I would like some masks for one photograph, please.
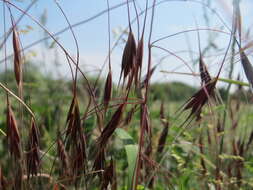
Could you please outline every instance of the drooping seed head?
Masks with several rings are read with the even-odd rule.
[[[11,155],[13,155],[15,159],[20,159],[21,155],[21,146],[19,130],[17,124],[15,117],[10,105],[8,105],[7,110],[7,136],[8,140],[9,148]]]
[[[32,176],[37,175],[38,171],[39,173],[40,164],[39,147],[39,136],[37,127],[35,123],[34,118],[32,118],[31,123],[31,127],[28,142],[28,147],[26,159],[27,159],[27,173],[28,179]]]
[[[132,30],[130,30],[128,35],[128,39],[125,46],[123,53],[122,59],[121,70],[121,76],[123,72],[123,85],[125,80],[125,79],[129,74],[131,70],[132,70],[135,65],[136,49],[136,44],[134,36],[132,32]]]
[[[104,101],[105,113],[108,107],[109,102],[110,102],[112,90],[112,74],[110,70],[107,76],[105,87],[104,92],[104,97],[103,99]]]
[[[16,81],[19,87],[21,81],[22,69],[22,65],[21,52],[20,43],[19,39],[18,34],[15,27],[13,29],[13,42],[14,58],[14,70]]]

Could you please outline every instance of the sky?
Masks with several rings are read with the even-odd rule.
[[[210,6],[215,10],[231,29],[232,0],[205,0],[183,1],[169,0],[156,6],[155,13],[152,37],[152,41],[171,34],[191,29],[200,28],[208,28],[217,29],[229,32],[219,18],[209,10],[204,9],[201,3],[206,3],[210,2]],[[154,48],[152,62],[153,65],[160,63],[153,77],[153,81],[163,82],[168,81],[181,81],[186,82],[192,85],[199,85],[199,78],[184,75],[172,74],[165,74],[160,71],[192,72],[190,70],[197,71],[196,60],[198,56],[198,43],[197,32],[190,32],[171,37],[156,44],[174,53],[178,56],[168,56],[167,52]],[[73,28],[78,43],[78,47],[80,54],[80,65],[82,69],[90,74],[96,74],[98,70],[102,67],[108,53],[108,32],[107,11],[102,15],[86,23],[77,26]],[[59,47],[53,48],[48,47],[53,44],[51,39],[30,48],[25,51],[27,58],[31,59],[39,65],[45,73],[50,73],[59,77],[70,77],[70,72],[66,58]],[[57,0],[71,24],[75,24],[85,20],[107,9],[107,0]],[[27,13],[35,19],[41,22],[41,16],[46,14],[45,28],[52,34],[59,31],[68,26],[66,20],[54,0],[38,0]],[[217,50],[211,50],[204,54],[204,59],[212,75],[215,76],[223,58],[224,52],[229,40],[229,35],[215,32],[200,31],[201,50],[205,49],[211,35],[211,41],[217,46]],[[44,37],[45,33],[41,28],[28,17],[24,17],[18,25],[22,47],[26,47],[30,44]],[[127,6],[125,5],[110,11],[110,25],[111,47],[123,29],[128,26]],[[242,15],[243,31],[246,41],[252,37],[252,33],[251,29],[253,25],[252,15],[253,5],[253,0],[241,0],[241,9]],[[119,77],[121,62],[121,58],[124,46],[124,42],[122,40],[112,53],[113,77],[115,83]],[[70,30],[56,37],[59,41],[72,57],[76,57],[76,46]],[[24,10],[32,0],[13,1],[12,3]],[[146,26],[145,41],[147,41],[150,27],[150,20],[151,10],[148,11],[148,21]],[[139,12],[145,8],[145,0],[136,0]],[[4,24],[3,19],[0,19],[0,42],[2,43],[4,32],[3,28]],[[9,29],[10,25],[9,13],[5,7],[5,13],[6,28]],[[21,13],[12,6],[11,11],[15,20],[17,20]],[[234,77],[239,73],[244,76],[240,63],[236,63],[236,70]],[[7,54],[12,54],[12,48],[11,41],[7,40]],[[132,25],[136,40],[138,38],[137,25],[135,21]],[[110,6],[113,6],[125,2],[121,0],[115,1],[109,0]],[[132,20],[135,16],[134,7],[130,3],[130,16]],[[3,18],[3,1],[0,1],[0,16]],[[144,54],[144,73],[145,69],[147,52],[145,49]],[[231,65],[225,64],[223,75],[226,77],[226,70]],[[107,62],[103,70],[104,76],[108,68]],[[140,16],[140,26],[143,27],[143,16]],[[0,60],[4,59],[4,54],[2,50],[0,53]],[[204,18],[205,11],[209,21],[208,24]],[[251,60],[250,50],[248,53]],[[157,0],[158,3],[163,0]],[[186,66],[186,62],[190,69]],[[150,4],[154,1],[149,1]]]

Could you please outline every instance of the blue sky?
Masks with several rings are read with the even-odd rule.
[[[203,18],[203,7],[200,3],[189,2],[169,1],[156,7],[152,40],[184,30],[196,28],[195,19],[200,28],[207,28],[206,24]],[[75,34],[78,41],[81,58],[81,64],[84,70],[89,70],[92,68],[100,68],[104,61],[108,51],[108,38],[107,13],[91,21],[74,28]],[[106,0],[60,0],[58,1],[72,24],[82,21],[106,9],[107,7]],[[174,52],[182,52],[177,55],[183,59],[194,69],[191,58],[197,58],[197,54],[190,54],[189,50],[196,52],[198,51],[197,40],[197,33],[193,32],[172,37],[159,43],[159,45]],[[28,13],[38,20],[45,10],[47,14],[46,28],[52,33],[56,32],[67,26],[66,21],[57,7],[53,0],[38,0]],[[160,65],[154,78],[155,81],[180,80],[195,85],[199,84],[198,78],[164,74],[158,72],[162,70],[185,72],[190,72],[183,63],[171,55]],[[54,56],[56,51],[45,49],[41,43],[32,49],[38,54],[34,59],[37,60],[43,60],[47,62],[45,70],[50,72],[52,63],[57,59],[62,65],[61,69],[62,77],[69,75],[69,70],[64,56],[59,49],[57,50],[58,56]],[[34,28],[26,34],[21,34],[21,40],[23,47],[43,37],[43,33],[41,29],[28,18],[26,16],[19,25],[19,29],[26,29],[27,24]],[[111,31],[119,31],[127,26],[127,7],[123,6],[110,12],[111,18]],[[231,25],[231,0],[210,0],[212,9],[214,7],[228,25]],[[253,9],[253,4],[252,0],[241,0],[241,8],[243,19],[243,28],[245,34],[253,25],[251,13]],[[69,31],[59,36],[59,40],[71,55],[75,56],[76,48],[71,34]],[[119,45],[112,55],[114,80],[117,81],[120,68],[122,50],[124,45]],[[214,75],[223,56],[214,56],[207,58],[215,53],[211,51],[206,54],[207,64],[210,68],[212,74]],[[224,35],[220,34],[214,41],[220,49],[225,48],[228,43],[228,37]],[[222,24],[217,17],[208,11],[210,22],[210,27],[216,29],[220,28]],[[160,50],[154,50],[153,56],[154,64],[158,62],[162,56],[166,56],[166,53]],[[204,50],[208,37],[207,32],[200,32],[201,38],[201,46]],[[15,4],[23,9],[32,1],[24,0],[22,1],[11,1]],[[138,5],[142,10],[144,7],[145,0],[137,0]],[[13,16],[17,19],[20,14],[12,7]],[[112,6],[125,1],[114,1],[110,0],[111,7]],[[132,5],[131,7],[131,19],[135,16]],[[114,33],[111,32],[112,43],[115,41]],[[136,24],[133,24],[136,38],[137,38]],[[3,16],[3,9],[1,5],[0,11],[0,15]],[[10,42],[7,48],[11,53],[11,45]],[[243,75],[238,64],[237,71]],[[2,37],[3,30],[1,26],[0,33]],[[149,22],[147,25],[147,33],[148,35]],[[9,19],[6,19],[9,28]],[[198,2],[207,2],[207,0],[200,1]],[[2,18],[0,24],[3,26]],[[0,56],[3,58],[3,52]],[[253,33],[249,33],[251,37]],[[144,18],[140,17],[141,21]]]

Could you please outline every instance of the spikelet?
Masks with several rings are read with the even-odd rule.
[[[110,137],[111,137],[115,130],[118,126],[121,119],[121,118],[125,104],[123,104],[125,103],[121,104],[113,115],[110,121],[109,122],[103,130],[97,141],[99,149],[103,149],[107,144]]]
[[[150,138],[151,136],[151,131],[150,124],[149,115],[148,108],[146,104],[142,104],[141,109],[141,125],[142,127],[145,131]]]
[[[163,130],[159,138],[157,149],[157,153],[161,154],[163,151],[166,143],[166,139],[168,135],[169,126],[168,123],[165,125],[164,124]]]
[[[240,49],[240,51],[241,63],[242,63],[245,74],[251,86],[252,89],[253,83],[253,68],[248,58],[242,49]]]
[[[202,86],[203,84],[207,84],[211,81],[211,77],[203,60],[202,55],[200,55],[199,62],[199,67],[201,80]]]
[[[202,109],[202,108],[207,102],[209,98],[214,96],[214,90],[216,85],[217,79],[213,79],[212,81],[205,85],[196,93],[187,101],[185,107],[184,105],[184,110],[192,109],[189,115],[185,121],[185,122],[189,120],[192,117],[190,116],[195,116],[197,121],[200,120],[201,116],[200,116]]]
[[[112,89],[112,75],[111,70],[110,70],[107,76],[105,87],[104,92],[104,96],[103,101],[104,99],[104,110],[105,110],[104,112],[106,113],[111,97]]]
[[[77,176],[79,176],[85,173],[86,159],[87,158],[86,153],[86,141],[81,124],[81,123],[78,100],[77,99],[75,95],[72,100],[71,106],[70,106],[67,118],[67,133],[66,131],[67,146],[66,150],[70,156],[70,160],[71,170],[72,168],[71,174],[73,175],[74,179],[78,179]]]
[[[58,137],[57,144],[58,155],[61,165],[61,171],[64,177],[65,176],[69,176],[70,174],[70,170],[69,157],[65,149],[65,147],[61,139],[59,138]]]
[[[163,125],[163,129],[161,133],[158,141],[157,152],[159,154],[161,154],[162,153],[166,143],[166,140],[168,135],[169,127],[169,123],[165,117],[164,110],[164,102],[162,102],[160,108],[160,119]]]
[[[13,42],[14,58],[14,71],[17,84],[19,86],[21,81],[22,69],[22,65],[21,52],[20,43],[19,39],[18,34],[15,27],[13,29]]]
[[[122,60],[121,68],[121,72],[119,82],[121,79],[123,73],[123,85],[126,78],[135,65],[136,48],[136,44],[134,36],[132,32],[131,27],[128,35],[128,39],[125,46],[123,53]]]
[[[39,173],[40,164],[39,147],[39,135],[37,127],[35,123],[34,118],[32,118],[31,123],[31,127],[28,141],[27,160],[27,173],[28,179],[32,176],[37,175],[38,171]]]
[[[12,156],[14,156],[15,159],[20,159],[21,155],[21,146],[19,130],[17,124],[15,117],[10,105],[8,105],[7,108],[7,136],[9,147],[10,152]]]
[[[134,68],[135,68],[134,74],[135,78],[135,84],[137,88],[137,85],[140,81],[142,67],[143,57],[143,45],[144,47],[143,40],[143,35],[142,38],[139,40],[136,52],[136,63]]]
[[[126,126],[130,123],[135,112],[137,107],[137,105],[133,107],[132,107],[130,111],[126,114],[126,117],[124,121],[124,125]]]

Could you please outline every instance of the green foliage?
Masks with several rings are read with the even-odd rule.
[[[58,189],[131,190],[249,190],[253,189],[253,160],[252,156],[253,136],[252,124],[253,120],[252,93],[248,83],[233,79],[234,65],[239,57],[248,80],[251,84],[253,71],[250,61],[245,53],[250,46],[241,47],[241,17],[239,1],[234,1],[233,6],[231,43],[225,54],[224,44],[217,44],[215,34],[230,35],[221,31],[224,26],[222,19],[216,12],[210,0],[190,1],[203,7],[204,21],[209,30],[201,29],[201,33],[206,31],[207,43],[203,42],[199,30],[179,31],[181,32],[167,36],[153,35],[160,28],[152,22],[159,12],[154,9],[167,1],[153,1],[153,6],[146,1],[146,16],[141,16],[145,1],[129,1],[110,7],[109,0],[107,9],[85,20],[72,25],[60,2],[54,2],[68,25],[68,27],[52,35],[46,28],[47,22],[50,18],[46,8],[37,21],[30,10],[36,1],[32,1],[26,10],[22,11],[21,6],[10,1],[3,1],[3,29],[11,31],[2,35],[1,48],[4,56],[3,63],[10,64],[7,55],[12,43],[14,67],[0,73],[1,90],[0,123],[0,189]],[[118,46],[124,45],[121,66],[121,80],[114,84],[99,75],[105,71],[103,66],[98,76],[89,76],[83,68],[79,46],[79,38],[73,27],[87,23],[101,16],[108,12],[108,31],[108,37],[109,47],[105,63],[109,62],[109,73],[114,72],[114,49]],[[43,56],[47,54],[46,49],[63,51],[70,66],[70,78],[53,77],[54,71],[45,74],[35,63],[30,62],[29,58],[37,53],[32,49],[29,54],[21,50],[29,48],[21,43],[23,35],[38,31],[30,22],[26,25],[27,19],[22,19],[23,15],[39,25],[44,37]],[[173,71],[168,73],[201,77],[200,86],[194,87],[180,82],[154,83],[149,82],[156,68],[167,59],[168,55],[184,63],[193,72],[187,73]],[[119,35],[119,39],[112,43],[110,32],[110,11],[122,6],[128,8],[129,26]],[[61,34],[68,30],[72,33],[77,52],[75,57],[64,46]],[[185,33],[189,50],[180,50],[166,41]],[[208,75],[212,60],[216,62],[216,56],[224,62],[217,64],[220,69],[216,79]],[[212,15],[218,18],[223,25],[220,29],[214,29],[208,13],[212,8]],[[191,31],[198,34],[197,49],[192,41]],[[199,64],[199,73],[191,68],[191,64]],[[216,84],[221,82],[225,85],[218,90]],[[59,65],[59,61],[55,52],[55,65]],[[235,91],[230,90],[231,85],[238,87]],[[230,67],[227,73],[222,64]],[[220,74],[226,74],[227,78],[220,78]],[[136,23],[130,20],[137,16]],[[157,53],[162,50],[166,55]],[[149,29],[150,39],[146,33]],[[242,43],[247,44],[246,37]],[[189,55],[185,60],[184,53]],[[25,3],[23,0],[15,0]],[[13,40],[8,39],[11,35]]]
[[[127,189],[131,189],[131,188],[134,184],[135,183],[133,179],[134,179],[134,175],[135,171],[136,163],[138,152],[138,145],[136,144],[134,144],[134,140],[132,138],[125,130],[118,128],[115,132],[116,134],[123,142],[126,153],[128,165],[128,182]]]
[[[174,82],[170,83],[156,83],[152,84],[150,90],[154,101],[159,100],[163,100],[167,102],[172,101],[170,102],[177,101],[183,101],[190,97],[195,91],[196,93],[196,89],[186,84],[179,82]]]

